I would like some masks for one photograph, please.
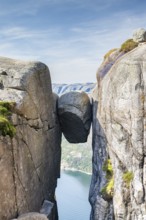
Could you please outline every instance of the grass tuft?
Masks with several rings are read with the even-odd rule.
[[[132,50],[138,46],[138,43],[134,42],[133,39],[129,39],[125,41],[121,46],[120,51],[123,52],[127,53],[128,52]]]
[[[103,166],[103,171],[107,172],[106,173],[107,184],[102,188],[101,192],[103,197],[107,200],[111,200],[113,198],[114,182],[113,170],[112,166],[111,161],[109,158],[108,160],[106,160]]]
[[[134,177],[133,173],[129,171],[125,172],[123,175],[123,179],[127,187],[130,187],[130,184]]]
[[[15,104],[16,103],[12,102],[0,101],[0,134],[4,136],[8,135],[12,138],[15,135],[16,131],[15,127],[14,127],[10,121],[11,111]]]
[[[104,59],[107,59],[113,52],[117,50],[117,48],[115,48],[110,50],[104,55]]]

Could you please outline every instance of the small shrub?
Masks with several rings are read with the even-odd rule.
[[[12,124],[9,119],[10,115],[11,115],[11,111],[15,104],[16,103],[10,102],[0,101],[0,134],[4,136],[9,135],[11,137],[13,137],[15,135],[16,131],[15,127]]]
[[[113,174],[113,170],[112,166],[111,161],[112,160],[108,159],[104,162],[103,168],[102,166],[103,171],[107,172],[106,173],[106,177],[107,179],[111,178],[111,177]]]
[[[117,48],[115,48],[110,50],[104,55],[104,59],[107,59],[113,52],[117,50]]]
[[[8,110],[11,111],[14,107],[16,103],[15,102],[1,101],[0,102],[0,106],[4,107]]]
[[[111,200],[113,197],[114,183],[114,178],[113,177],[109,180],[108,180],[107,184],[102,188],[101,192],[103,196],[106,200]]]
[[[108,160],[106,160],[103,166],[103,171],[107,172],[106,173],[107,184],[102,188],[101,192],[103,197],[107,200],[111,200],[113,196],[114,184],[113,170],[112,166],[111,161],[109,158]]]
[[[134,42],[133,39],[128,39],[128,40],[124,42],[121,46],[120,51],[123,52],[127,53],[128,52],[132,50],[138,46],[138,43]]]
[[[130,187],[130,184],[133,179],[134,176],[132,172],[128,171],[123,174],[123,179],[127,187]]]

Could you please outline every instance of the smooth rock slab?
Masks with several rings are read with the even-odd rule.
[[[58,113],[62,131],[67,140],[71,143],[83,143],[87,141],[87,138],[89,133],[91,122],[91,107],[90,100],[87,94],[83,92],[79,92],[75,91],[77,92],[70,92],[63,95],[59,98],[58,103]]]
[[[15,220],[48,220],[48,219],[44,214],[34,213],[36,212],[32,212],[30,213],[24,214],[18,217],[17,219],[12,219]]]

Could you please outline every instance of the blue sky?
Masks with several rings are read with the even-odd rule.
[[[47,64],[51,73],[52,82],[63,83],[88,82],[96,82],[96,72],[102,60],[105,53],[112,48],[116,48],[120,46],[122,42],[129,38],[131,38],[134,30],[141,27],[146,28],[146,0],[86,0],[27,0],[23,1],[19,0],[0,0],[0,56],[4,56],[12,58],[27,60],[38,60]]]

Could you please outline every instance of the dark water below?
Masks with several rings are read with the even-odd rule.
[[[91,175],[88,175],[84,173],[82,173],[78,171],[62,171],[61,175],[61,179],[58,180],[58,184],[56,193],[58,208],[59,216],[59,220],[89,220],[90,218],[90,212],[91,208],[89,203],[88,200],[89,188],[91,179]]]

